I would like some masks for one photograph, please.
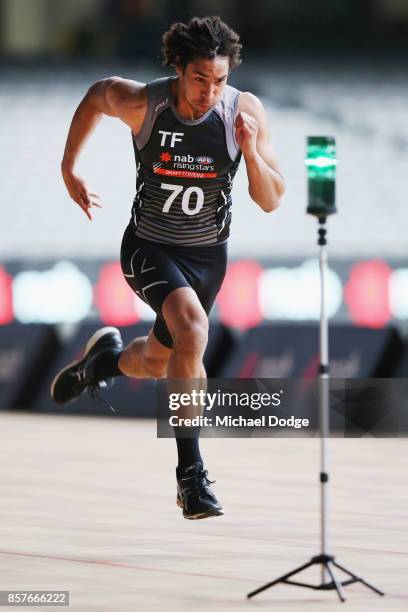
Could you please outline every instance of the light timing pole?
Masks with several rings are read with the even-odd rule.
[[[336,213],[335,202],[335,184],[337,163],[334,137],[310,136],[307,140],[307,148],[306,163],[308,175],[308,205],[307,212],[317,217],[319,225],[318,232],[318,244],[320,248],[319,263],[321,287],[320,332],[319,338],[320,352],[319,377],[319,416],[321,443],[320,499],[321,503],[321,547],[320,554],[313,557],[306,563],[251,592],[247,595],[248,599],[279,583],[284,583],[319,590],[336,590],[341,601],[345,601],[345,595],[342,587],[356,582],[360,582],[380,595],[384,593],[335,561],[334,555],[329,554],[327,528],[328,520],[328,483],[329,479],[328,466],[328,441],[330,434],[329,414],[330,408],[329,374],[328,323],[325,307],[325,275],[327,267],[326,238],[327,231],[325,227],[327,216]],[[293,580],[289,578],[314,565],[319,565],[321,569],[321,581],[318,585]],[[335,567],[346,574],[346,579],[340,580],[335,576]]]

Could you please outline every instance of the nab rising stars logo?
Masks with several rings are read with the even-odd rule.
[[[163,151],[160,155],[160,161],[153,164],[153,170],[155,174],[160,174],[168,176],[175,176],[187,178],[200,178],[209,179],[218,177],[215,171],[214,161],[212,157],[204,155],[200,155],[194,158],[191,154],[175,154],[168,151]],[[168,164],[172,166],[170,169]]]

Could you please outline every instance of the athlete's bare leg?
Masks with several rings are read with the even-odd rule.
[[[202,360],[208,340],[208,318],[194,290],[188,287],[183,287],[175,290],[167,296],[162,307],[163,316],[174,342],[174,346],[169,358],[167,372],[168,378],[177,379],[198,379],[206,376]]]
[[[165,377],[186,379],[191,378],[206,378],[206,374],[202,359],[206,347],[208,335],[208,318],[200,303],[196,294],[192,289],[183,287],[175,290],[167,297],[163,304],[163,314],[174,341],[174,348],[170,349],[162,344],[151,330],[148,336],[139,337],[132,341],[122,352],[118,364],[119,368],[126,376],[142,378],[161,378]]]
[[[118,364],[119,368],[126,376],[142,378],[162,378],[168,376],[172,378],[205,378],[206,374],[202,359],[207,340],[208,320],[194,291],[188,288],[180,288],[171,293],[163,304],[163,313],[175,343],[174,349],[170,349],[162,344],[155,336],[152,329],[149,335],[137,338],[126,347],[121,354]]]
[[[179,392],[186,392],[206,390],[207,381],[205,369],[202,361],[208,338],[208,319],[195,292],[190,288],[180,288],[173,291],[164,301],[162,311],[174,344],[173,350],[165,346],[156,338],[153,328],[148,335],[134,339],[121,353],[115,367],[127,376],[142,378],[168,378],[169,391],[174,389]],[[189,437],[180,436],[175,430],[178,457],[177,476],[177,505],[183,509],[183,517],[192,519],[223,514],[222,506],[208,487],[209,482],[203,467],[203,460],[199,448],[200,427],[193,427]],[[182,406],[178,416],[190,418],[201,415],[204,407],[191,404]],[[193,482],[188,490],[188,482]]]
[[[139,337],[132,341],[122,352],[118,363],[119,369],[127,376],[141,378],[162,378],[166,376],[168,363],[172,350],[168,348],[158,341],[152,329],[148,336]]]

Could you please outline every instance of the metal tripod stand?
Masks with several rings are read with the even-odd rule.
[[[321,504],[321,553],[313,557],[306,563],[251,592],[247,595],[248,599],[277,584],[282,583],[319,590],[336,590],[339,597],[343,603],[346,599],[343,587],[353,583],[359,582],[383,597],[384,593],[348,569],[336,562],[334,556],[328,554],[327,521],[327,484],[329,479],[328,466],[329,410],[330,403],[329,398],[329,369],[328,346],[328,322],[325,309],[325,274],[327,266],[326,237],[327,230],[325,229],[326,217],[319,217],[320,226],[318,230],[318,244],[320,248],[319,262],[321,287],[320,336],[319,395],[319,413],[321,440],[321,463],[320,482]],[[321,580],[320,584],[315,585],[290,579],[291,577],[314,565],[319,565],[321,569]],[[335,574],[335,568],[342,571],[347,577],[340,580]]]

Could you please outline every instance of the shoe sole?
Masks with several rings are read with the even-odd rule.
[[[224,512],[220,510],[216,511],[208,511],[203,513],[199,513],[194,515],[190,515],[185,513],[183,505],[181,501],[177,498],[176,502],[177,506],[183,509],[183,516],[185,519],[192,520],[197,520],[224,515]]]
[[[57,373],[53,380],[51,384],[50,393],[51,397],[55,402],[54,396],[54,392],[55,386],[59,377],[72,367],[77,365],[85,358],[86,358],[89,352],[100,339],[101,338],[108,333],[116,332],[120,334],[119,330],[114,327],[104,327],[99,330],[93,334],[86,344],[84,352],[81,358],[77,360],[72,361]],[[75,400],[76,398],[62,404],[58,402],[61,405],[67,405]]]

